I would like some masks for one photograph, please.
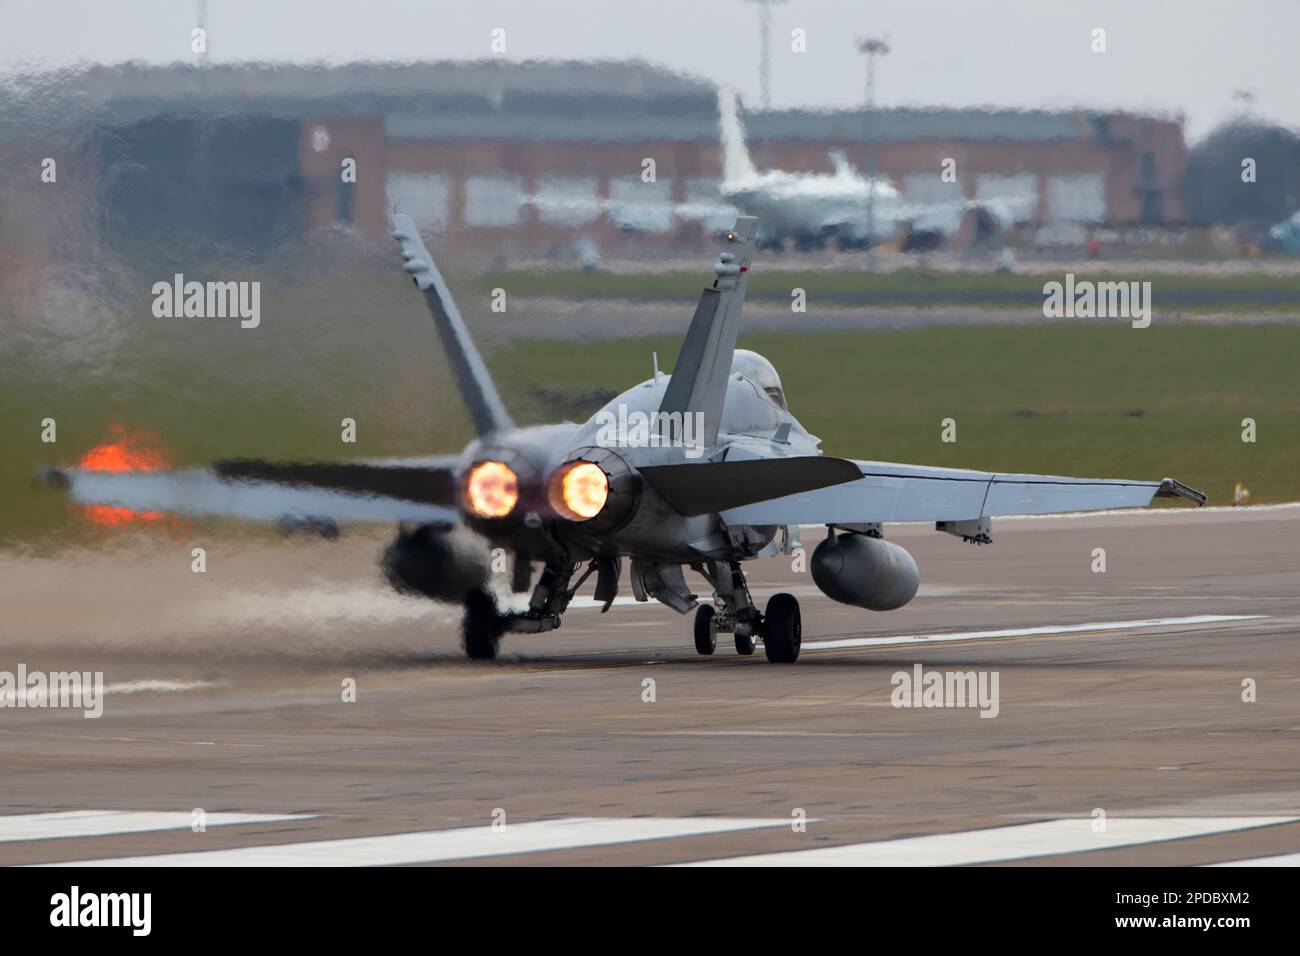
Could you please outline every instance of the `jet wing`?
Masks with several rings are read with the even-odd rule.
[[[1147,506],[1154,497],[1184,497],[1204,505],[1205,495],[1173,480],[1136,481],[996,473],[868,461],[854,461],[863,475],[857,480],[722,511],[720,516],[729,524],[764,525],[815,524],[846,524],[913,521],[962,521],[996,516],[1045,514]]]
[[[344,463],[275,463],[247,460],[230,460],[195,469],[111,472],[82,469],[52,469],[42,476],[49,485],[68,490],[75,503],[195,516],[225,515],[255,521],[411,522],[455,525],[460,520],[455,500],[455,458],[423,458]]]

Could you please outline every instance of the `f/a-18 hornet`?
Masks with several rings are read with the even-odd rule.
[[[607,612],[619,592],[625,559],[635,599],[655,599],[683,615],[694,610],[694,643],[699,654],[714,654],[719,632],[732,634],[738,654],[751,655],[761,641],[769,662],[795,662],[801,649],[801,614],[795,596],[776,593],[761,611],[752,598],[741,565],[750,558],[793,553],[801,525],[824,525],[827,532],[811,555],[810,570],[819,589],[835,601],[874,610],[899,609],[918,591],[918,568],[910,553],[881,536],[885,522],[924,521],[967,541],[990,543],[992,517],[1146,506],[1155,497],[1185,497],[1203,505],[1206,496],[1172,479],[1132,481],[992,473],[830,457],[790,412],[777,372],[766,358],[735,347],[759,221],[739,217],[702,293],[671,375],[659,372],[613,399],[587,422],[515,427],[432,258],[409,217],[397,214],[392,220],[408,272],[424,296],[478,435],[459,456],[338,463],[225,460],[201,469],[109,473],[74,468],[48,474],[78,502],[198,515],[223,514],[329,530],[349,522],[396,522],[399,534],[381,557],[386,577],[397,589],[464,605],[463,640],[469,658],[493,659],[505,632],[539,633],[556,629],[578,589],[594,573],[594,596]],[[489,586],[489,548],[501,548],[513,556],[512,591],[531,594],[526,610],[502,612]],[[707,581],[711,598],[702,604],[687,582],[684,567]]]

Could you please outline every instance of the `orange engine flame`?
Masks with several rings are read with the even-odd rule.
[[[609,488],[608,475],[597,465],[591,462],[577,461],[564,466],[555,473],[548,485],[548,500],[554,510],[563,517],[575,521],[583,521],[595,517],[603,508],[608,498]]]
[[[171,463],[169,456],[162,450],[157,435],[145,429],[129,430],[121,424],[111,424],[108,440],[87,452],[77,465],[87,471],[115,472],[150,471],[168,467]],[[104,505],[88,505],[84,510],[86,517],[97,525],[118,526],[133,523],[151,523],[163,520],[166,516],[162,512],[140,511]]]
[[[465,496],[468,507],[476,515],[483,518],[504,518],[513,511],[519,499],[519,486],[517,474],[505,463],[497,461],[484,461],[475,465],[469,472],[465,485]]]

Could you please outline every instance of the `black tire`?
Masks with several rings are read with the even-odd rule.
[[[801,616],[798,601],[792,594],[779,593],[769,599],[766,609],[763,627],[765,653],[770,663],[794,663],[798,658],[801,646]]]
[[[468,593],[465,599],[463,625],[463,645],[468,658],[475,660],[491,660],[496,658],[502,630],[493,595],[483,590],[476,589]]]
[[[703,605],[698,608],[694,621],[694,638],[695,648],[699,654],[707,656],[713,654],[717,643],[717,627],[714,607],[707,605]]]
[[[738,631],[734,635],[734,642],[737,653],[743,656],[749,656],[753,654],[757,645],[756,635],[742,636]]]

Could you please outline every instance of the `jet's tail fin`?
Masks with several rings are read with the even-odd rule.
[[[392,216],[394,235],[401,245],[405,263],[404,268],[424,295],[442,344],[451,364],[458,388],[467,406],[478,434],[483,435],[512,428],[513,424],[502,402],[445,282],[423,242],[412,219],[403,213]]]
[[[733,183],[757,177],[757,171],[746,145],[745,131],[738,114],[737,96],[734,89],[721,84],[718,88],[718,101],[724,182]]]
[[[701,413],[703,417],[703,446],[711,449],[716,443],[738,332],[758,225],[758,218],[741,216],[728,236],[728,245],[714,268],[716,279],[712,287],[703,290],[660,407],[660,412]]]

